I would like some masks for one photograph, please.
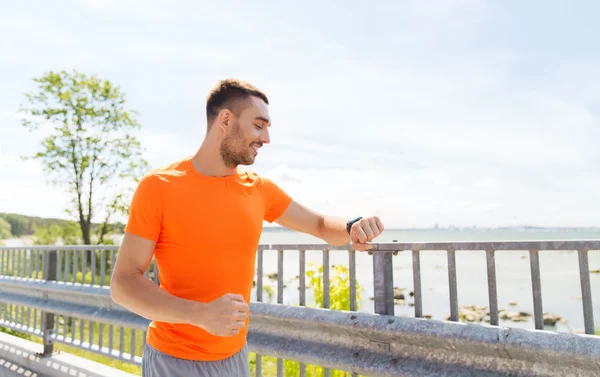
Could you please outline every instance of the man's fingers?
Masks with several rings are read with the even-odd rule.
[[[351,247],[355,250],[360,251],[366,251],[371,249],[374,247],[370,244],[366,243],[352,243]]]
[[[354,226],[353,228],[353,232],[358,239],[358,242],[363,243],[367,242],[367,236],[364,231],[360,226]]]
[[[244,299],[244,297],[240,294],[236,294],[230,293],[226,295],[232,300],[234,307],[235,308],[240,311],[249,311],[249,306]]]
[[[236,294],[230,293],[229,296],[232,300],[236,301],[245,302],[244,297],[240,294]]]
[[[369,242],[373,240],[375,238],[375,234],[373,228],[372,230],[370,222],[365,222],[363,229],[366,235],[366,239],[367,238],[365,242]]]
[[[372,249],[373,245],[367,244],[377,237],[385,230],[382,222],[376,215],[372,217],[363,219],[354,225],[352,229],[351,240],[353,249],[360,251],[366,251]]]
[[[374,233],[374,238],[381,234],[382,233],[382,229],[380,229],[378,224],[377,223],[376,218],[372,217],[369,221],[370,226]]]
[[[375,215],[373,219],[374,219],[376,223],[380,233],[382,233],[384,230],[384,226],[382,221],[376,216]]]
[[[245,321],[237,321],[233,324],[232,328],[235,329],[240,329],[244,327],[245,325]]]
[[[235,301],[234,304],[234,309],[238,311],[239,312],[243,312],[245,313],[249,311],[250,310],[249,305],[243,302]]]

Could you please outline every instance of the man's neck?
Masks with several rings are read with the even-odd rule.
[[[192,156],[191,160],[192,164],[197,171],[207,176],[220,177],[229,176],[235,174],[237,171],[237,167],[230,168],[226,166],[220,154],[219,148],[205,142],[200,147],[196,153]]]

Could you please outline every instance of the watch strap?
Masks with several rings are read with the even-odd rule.
[[[350,232],[353,224],[357,222],[362,219],[362,217],[358,217],[352,220],[349,220],[346,224],[346,229],[348,234],[350,235]]]

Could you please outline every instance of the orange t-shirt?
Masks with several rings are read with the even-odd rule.
[[[271,181],[254,173],[239,170],[236,174],[225,177],[212,177],[201,174],[193,166],[190,159],[186,158],[165,167],[151,171],[142,178],[133,196],[126,231],[156,242],[154,257],[157,263],[161,288],[178,297],[201,302],[211,301],[227,293],[242,294],[248,304],[254,279],[256,252],[262,230],[263,220],[272,222],[280,216],[291,202],[291,197]],[[179,358],[195,360],[217,360],[227,358],[242,349],[246,343],[247,325],[234,337],[217,337],[196,326],[153,321],[149,327],[147,335],[148,344],[165,353]]]

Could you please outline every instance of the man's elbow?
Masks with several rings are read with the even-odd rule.
[[[327,223],[325,218],[326,217],[322,215],[318,217],[316,226],[314,231],[312,235],[316,237],[325,241],[328,241],[329,237],[328,236],[329,233],[327,227]]]
[[[123,294],[122,283],[122,279],[121,279],[117,276],[113,274],[111,277],[109,288],[110,290],[111,299],[116,303],[120,305],[123,305],[124,298]]]

